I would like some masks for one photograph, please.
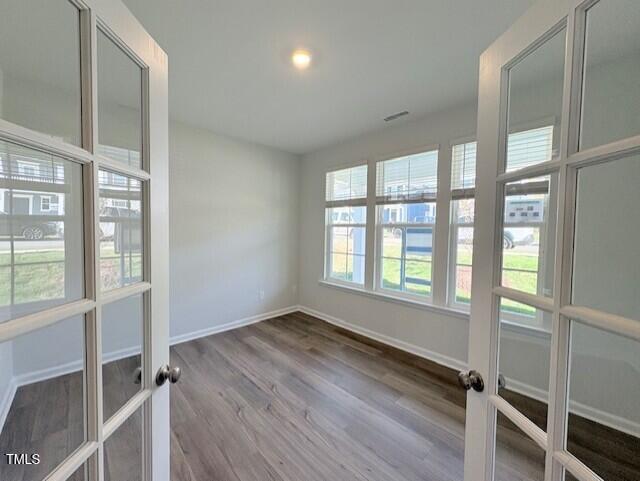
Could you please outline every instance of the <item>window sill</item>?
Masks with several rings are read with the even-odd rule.
[[[363,288],[346,284],[320,279],[319,284],[323,286],[384,301],[396,303],[414,308],[451,316],[469,321],[471,315],[467,312],[449,307],[435,305],[410,299],[400,297],[380,292],[370,291]],[[502,321],[503,327],[509,331],[546,340],[551,339],[551,333],[541,328],[517,323],[512,321]]]
[[[327,280],[319,279],[319,284],[326,287],[345,291],[350,293],[357,294],[367,297],[403,305],[423,310],[451,316],[469,321],[469,313],[444,306],[438,306],[431,304],[375,291],[371,291],[361,287],[353,286]]]

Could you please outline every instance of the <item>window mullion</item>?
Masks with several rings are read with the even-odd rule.
[[[436,200],[436,215],[434,231],[432,236],[431,277],[431,292],[433,304],[443,306],[447,305],[448,252],[450,219],[449,211],[451,198],[451,171],[452,149],[440,149],[438,156],[438,165],[437,169],[438,185]]]
[[[369,161],[367,171],[367,201],[366,205],[365,252],[365,280],[364,287],[368,290],[373,290],[375,285],[374,277],[376,270],[376,214],[376,161]]]
[[[406,279],[405,281],[406,273],[406,251],[407,231],[406,226],[401,227],[402,235],[401,251],[400,282],[400,291],[405,292],[406,290]]]

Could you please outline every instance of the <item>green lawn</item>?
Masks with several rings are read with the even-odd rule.
[[[533,294],[537,293],[538,259],[535,252],[523,252],[517,248],[504,251],[503,257],[503,273],[502,282],[504,286]],[[388,289],[401,290],[401,240],[391,235],[385,235],[383,245],[382,286]],[[349,281],[353,279],[353,255],[352,244],[346,236],[335,236],[333,244],[334,252],[332,277]],[[463,266],[471,264],[472,260],[472,250],[470,245],[460,245],[457,253],[458,271],[456,291],[457,302],[468,303],[470,298],[471,290],[471,269]],[[406,269],[405,278],[415,278],[430,281],[432,268],[431,256],[411,254],[406,257]],[[503,309],[510,312],[531,315],[535,313],[535,309],[509,300],[503,300]],[[432,286],[407,282],[405,281],[405,291],[421,295],[430,295]]]
[[[502,285],[521,291],[532,294],[536,294],[537,290],[538,266],[538,257],[534,253],[522,252],[517,248],[504,251],[503,256]],[[456,287],[456,298],[458,302],[465,303],[469,303],[471,287],[469,272],[466,276],[458,274],[458,284]],[[535,314],[535,308],[505,299],[502,304],[502,309],[506,311],[521,314],[531,315]],[[472,256],[472,249],[468,246],[464,245],[459,247],[457,255],[458,264],[471,264]]]
[[[23,303],[64,298],[65,260],[64,248],[16,251],[14,255],[15,260],[14,273],[14,303]],[[120,254],[116,253],[112,245],[101,245],[101,271],[103,288],[112,288],[120,286],[123,275],[127,277],[140,278],[142,273],[142,262],[140,253],[133,253],[130,258],[126,258],[124,274],[120,264]],[[11,277],[10,252],[0,252],[0,306],[5,306],[11,304]]]
[[[412,283],[409,279],[418,279],[431,282],[431,262],[425,261],[409,260],[407,257],[405,271],[405,291],[411,293],[422,295],[430,295],[432,286],[419,283]],[[392,258],[383,258],[382,273],[382,286],[388,289],[401,290],[401,260]]]

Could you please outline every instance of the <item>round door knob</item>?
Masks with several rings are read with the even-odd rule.
[[[458,375],[458,381],[461,387],[468,391],[472,388],[478,392],[482,392],[484,389],[484,382],[482,377],[480,373],[474,370],[468,371],[461,371]]]
[[[167,380],[172,384],[177,383],[181,376],[181,369],[178,367],[173,367],[166,365],[160,368],[156,376],[156,384],[161,387]]]

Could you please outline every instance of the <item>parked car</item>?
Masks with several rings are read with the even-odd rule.
[[[506,227],[503,232],[503,249],[512,249],[519,245],[532,245],[535,241],[535,233],[536,229],[532,227]],[[473,231],[469,229],[461,229],[458,234],[458,242],[465,244],[473,244]],[[458,224],[473,224],[473,219],[462,217],[458,217]]]
[[[121,219],[139,219],[141,215],[139,211],[120,207],[103,207],[100,211],[100,236],[101,240],[111,240],[114,236],[117,224],[121,223]]]
[[[503,245],[505,249],[511,249],[518,245],[530,245],[534,243],[535,239],[535,232],[534,228],[526,227],[519,227],[517,228],[506,228],[503,233]]]
[[[4,211],[0,211],[0,236],[9,236],[20,237],[26,240],[41,240],[48,236],[53,236],[57,237],[61,236],[62,232],[58,222],[52,221],[44,221],[40,219],[31,221],[27,216],[14,217]]]
[[[113,241],[114,245],[114,251],[117,253],[124,251],[130,251],[139,252],[141,248],[142,234],[141,211],[118,207],[102,207],[100,213],[100,222],[99,229],[101,241]]]

